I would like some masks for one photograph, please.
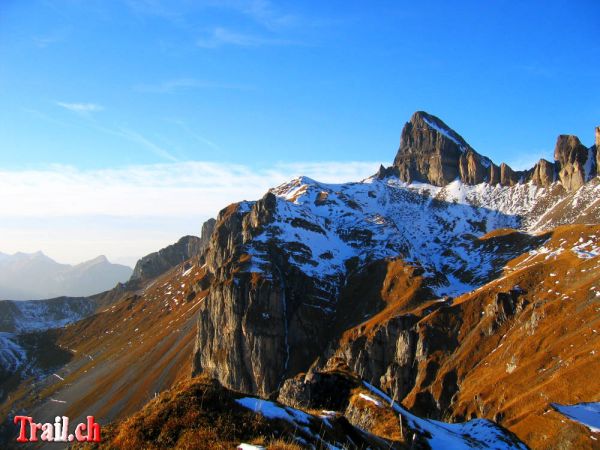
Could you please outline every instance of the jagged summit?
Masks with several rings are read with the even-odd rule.
[[[421,127],[425,129],[433,129],[446,138],[457,144],[462,151],[466,150],[471,147],[464,139],[463,137],[450,127],[441,119],[424,111],[416,111],[411,117],[409,123],[416,127]]]
[[[554,155],[556,169],[560,180],[565,188],[570,191],[576,190],[596,175],[595,153],[596,151],[595,147],[586,148],[580,141],[578,137],[573,135],[559,135],[557,139]]]
[[[484,181],[493,180],[499,177],[499,170],[492,169],[493,164],[489,159],[477,153],[463,138],[440,119],[425,112],[417,111],[405,125],[402,131],[400,144],[393,166],[396,170],[399,177],[404,181],[410,182],[414,181],[430,183],[439,186],[444,186],[458,178],[470,184],[477,184]]]
[[[379,179],[394,175],[407,182],[422,182],[440,186],[445,186],[457,179],[467,184],[473,185],[485,182],[492,185],[512,186],[519,183],[533,182],[536,186],[547,187],[558,180],[566,191],[575,191],[596,176],[599,156],[597,150],[600,139],[600,127],[596,129],[596,145],[589,148],[585,147],[576,136],[562,135],[558,137],[554,153],[554,162],[541,159],[531,170],[515,171],[505,163],[498,165],[476,151],[466,142],[464,138],[439,118],[423,111],[416,111],[405,125],[402,131],[400,144],[392,168],[380,168],[378,175]]]

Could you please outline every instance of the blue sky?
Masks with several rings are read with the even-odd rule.
[[[593,143],[593,127],[600,124],[600,28],[597,23],[600,7],[597,1],[539,1],[317,2],[250,0],[203,1],[112,0],[4,0],[0,4],[0,173],[20,189],[5,191],[1,225],[0,252],[46,250],[51,256],[72,262],[100,253],[127,262],[186,233],[197,233],[201,220],[216,213],[224,202],[259,195],[264,189],[302,171],[336,182],[373,173],[379,163],[390,164],[396,151],[402,126],[415,110],[425,110],[442,118],[466,138],[473,147],[495,160],[523,168],[543,156],[550,160],[557,134],[577,134],[587,146]],[[101,180],[109,184],[116,179],[130,202],[148,205],[131,211],[94,184]],[[207,169],[216,180],[229,180],[217,193],[194,180],[178,185],[181,172],[202,176]],[[178,210],[151,201],[156,189],[167,204],[172,193],[185,201]],[[87,193],[74,199],[68,189]],[[222,174],[233,164],[235,177]],[[52,223],[42,230],[35,221]],[[59,196],[56,205],[46,197]],[[155,178],[169,181],[161,186]]]

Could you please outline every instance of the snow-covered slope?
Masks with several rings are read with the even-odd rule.
[[[26,352],[18,343],[15,335],[11,333],[0,332],[0,370],[0,374],[3,371],[11,373],[17,370],[26,360]],[[0,399],[2,396],[0,392]]]
[[[407,420],[409,427],[420,435],[424,436],[432,450],[441,450],[452,449],[456,450],[481,449],[493,449],[497,450],[512,449],[524,450],[528,448],[512,435],[489,420],[483,419],[475,419],[462,423],[448,423],[419,417],[413,414],[392,399],[382,391],[365,382],[365,387],[373,393],[387,402],[396,413]]]
[[[501,262],[497,250],[483,248],[476,239],[498,228],[513,228],[536,231],[559,222],[574,221],[581,217],[582,208],[575,209],[584,197],[588,211],[591,197],[597,200],[600,189],[600,185],[591,183],[570,195],[559,187],[543,188],[530,183],[505,186],[488,184],[468,185],[457,180],[443,187],[420,183],[407,184],[394,177],[383,179],[372,177],[357,183],[337,184],[324,184],[306,177],[299,177],[272,190],[278,199],[273,222],[249,243],[247,251],[253,258],[248,271],[259,272],[266,268],[266,242],[275,243],[290,255],[290,261],[306,274],[320,281],[325,289],[335,296],[336,288],[346,271],[348,262],[355,258],[361,262],[399,256],[406,261],[423,267],[436,294],[455,296],[470,290],[488,280]],[[539,210],[555,209],[562,202],[560,220],[539,214]]]
[[[25,301],[0,301],[0,373],[13,373],[29,363],[28,350],[32,350],[31,346],[22,343],[21,336],[26,333],[39,332],[54,328],[59,328],[88,316],[94,312],[96,306],[93,300],[86,298],[70,298],[65,297],[49,300]]]
[[[61,297],[49,300],[17,301],[0,301],[0,332],[28,333],[29,332],[46,330],[52,328],[59,328],[88,316],[94,312],[96,306],[93,300],[84,297],[78,298]]]

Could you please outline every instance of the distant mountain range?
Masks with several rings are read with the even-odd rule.
[[[75,265],[62,264],[55,261],[41,252],[29,254],[20,252],[13,255],[0,253],[0,299],[21,300],[31,300],[51,298],[61,296],[71,296],[76,297],[87,296],[111,289],[118,283],[127,281],[132,273],[132,269],[127,266],[110,263],[105,256],[99,256],[91,260]]]

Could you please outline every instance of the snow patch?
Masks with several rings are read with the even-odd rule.
[[[362,393],[361,394],[360,392],[359,397],[369,402],[374,403],[377,407],[381,407],[381,402],[380,402],[372,397]]]
[[[447,128],[443,128],[433,121],[423,117],[424,122],[431,128],[449,139],[455,143],[462,151],[466,150],[464,144],[460,142],[453,131]]]
[[[304,412],[287,406],[281,406],[269,401],[251,397],[246,397],[244,398],[236,399],[237,403],[246,408],[255,412],[259,413],[268,419],[280,419],[295,424],[309,425],[311,416]]]
[[[18,344],[16,336],[12,333],[0,332],[0,366],[9,372],[14,372],[25,363],[27,356],[26,351]]]
[[[593,402],[589,403],[581,403],[573,405],[561,405],[556,403],[552,403],[551,406],[566,417],[585,426],[595,433],[600,433],[600,402]]]
[[[366,382],[362,382],[369,390],[391,404],[394,411],[402,415],[408,422],[410,427],[424,433],[430,446],[434,450],[461,449],[513,449],[526,450],[527,448],[524,444],[517,442],[506,432],[500,427],[487,419],[475,419],[462,423],[449,423],[428,419],[424,419],[414,415],[397,403],[393,402],[390,396]]]

